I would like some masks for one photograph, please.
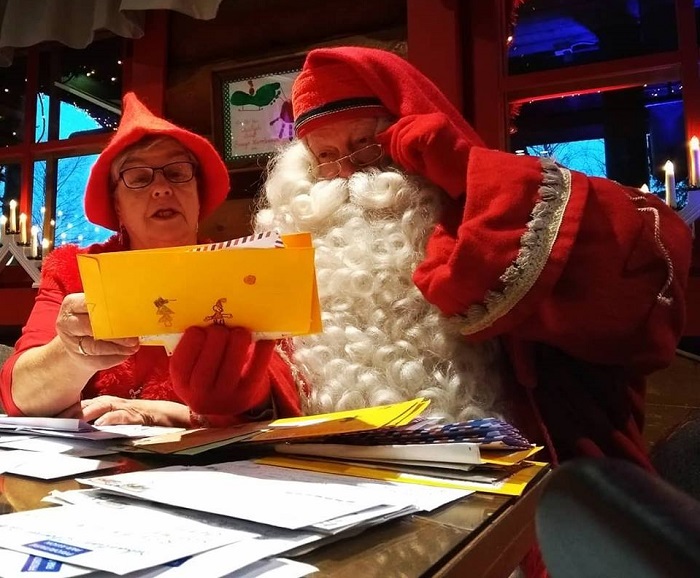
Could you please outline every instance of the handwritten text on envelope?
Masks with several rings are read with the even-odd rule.
[[[244,248],[233,250],[194,251],[189,247],[78,255],[78,262],[94,336],[99,339],[107,339],[183,332],[187,327],[214,324],[245,327],[254,332],[290,335],[315,333],[321,330],[320,311],[315,279],[314,254],[309,234],[284,236],[285,248]]]

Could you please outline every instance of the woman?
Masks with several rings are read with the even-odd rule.
[[[85,213],[91,222],[119,232],[105,243],[93,245],[84,250],[72,245],[57,249],[46,259],[35,305],[12,358],[3,366],[0,376],[0,392],[5,409],[10,415],[73,416],[102,425],[128,423],[179,426],[223,425],[270,415],[272,409],[282,416],[299,414],[298,395],[284,363],[276,355],[273,341],[252,342],[250,331],[240,327],[228,328],[224,326],[192,327],[186,330],[171,359],[161,347],[140,347],[138,338],[99,340],[93,338],[77,263],[77,254],[160,248],[197,244],[198,223],[224,201],[229,191],[228,171],[209,141],[153,115],[131,92],[124,97],[124,109],[120,127],[91,170],[85,197]],[[204,416],[197,413],[205,401],[217,414]]]

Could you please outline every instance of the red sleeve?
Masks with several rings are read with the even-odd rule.
[[[0,373],[0,397],[6,412],[10,415],[23,415],[12,399],[12,372],[18,357],[24,352],[34,347],[44,345],[53,339],[56,335],[55,324],[63,299],[68,292],[61,278],[61,263],[67,260],[75,260],[75,256],[70,253],[77,253],[77,249],[73,247],[67,247],[56,250],[45,262],[42,269],[42,277],[35,303],[26,324],[23,328],[21,336],[15,345],[15,352],[4,364]]]
[[[231,415],[213,414],[199,414],[195,412],[191,412],[192,427],[224,427],[261,419],[272,419],[302,416],[300,396],[289,367],[276,350],[272,354],[268,367],[268,376],[274,411],[265,417],[254,418],[244,414]]]
[[[670,363],[684,324],[685,290],[691,255],[691,232],[685,223],[657,197],[606,179],[589,177],[557,166],[550,161],[473,147],[469,157],[466,203],[448,212],[428,243],[425,261],[418,267],[414,279],[428,300],[440,307],[446,314],[463,316],[463,331],[469,339],[479,340],[509,334],[525,340],[548,344],[581,359],[595,363],[621,365],[647,373]]]

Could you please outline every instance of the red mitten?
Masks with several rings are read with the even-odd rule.
[[[170,373],[175,392],[193,411],[200,414],[237,415],[259,408],[269,402],[271,394],[268,368],[276,342],[267,340],[252,343],[251,332],[242,327],[229,328],[221,325],[212,325],[205,327],[191,327],[186,330],[170,361]]]
[[[469,152],[474,143],[453,124],[445,114],[437,113],[411,115],[401,118],[376,137],[378,141],[393,160],[408,172],[421,175],[447,192],[454,199],[466,192],[466,170]]]

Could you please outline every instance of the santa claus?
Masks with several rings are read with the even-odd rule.
[[[579,455],[611,455],[650,467],[642,437],[644,375],[670,363],[683,326],[685,282],[689,265],[691,235],[686,225],[658,198],[605,179],[591,178],[543,159],[489,150],[443,94],[422,74],[401,57],[385,51],[355,47],[311,50],[292,90],[297,140],[281,151],[270,167],[263,204],[256,216],[257,230],[308,231],[313,234],[324,331],[318,335],[294,339],[287,357],[307,413],[325,412],[388,403],[424,395],[431,400],[430,411],[449,420],[497,414],[516,423],[533,441],[546,444],[553,462]]]

